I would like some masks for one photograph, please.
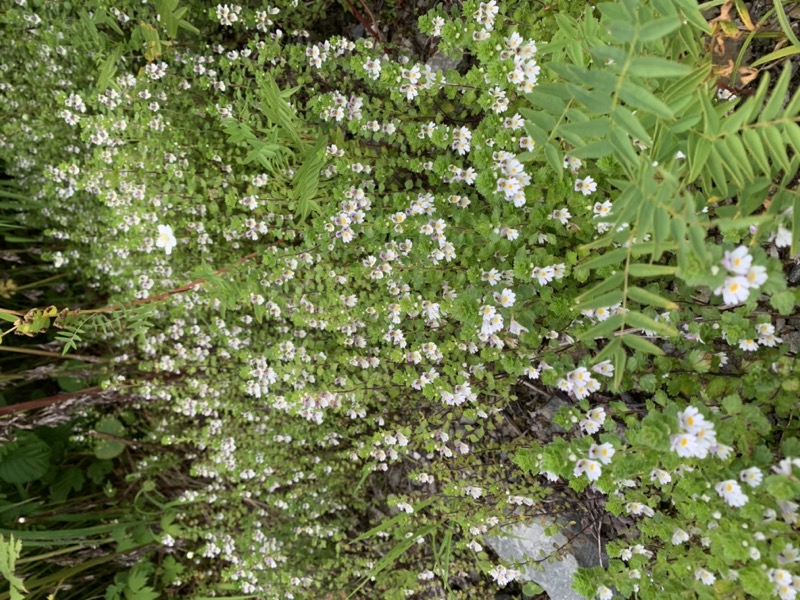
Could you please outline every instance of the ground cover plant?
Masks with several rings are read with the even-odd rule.
[[[0,157],[20,203],[15,219],[44,240],[41,258],[69,276],[80,293],[2,306],[3,340],[45,341],[71,355],[84,370],[61,388],[78,394],[85,383],[108,401],[78,403],[59,430],[40,420],[18,421],[1,448],[0,570],[8,582],[0,597],[117,598],[494,597],[501,587],[532,597],[538,586],[518,583],[523,564],[503,564],[486,546],[485,535],[537,516],[574,515],[606,545],[607,567],[581,570],[572,585],[587,598],[797,597],[800,442],[797,437],[797,256],[800,246],[797,174],[800,161],[800,100],[787,50],[800,48],[781,3],[761,20],[783,34],[761,74],[718,64],[713,48],[732,39],[731,24],[747,12],[742,3],[659,0],[598,4],[468,1],[427,6],[417,26],[389,31],[365,4],[300,3],[109,2],[59,3],[5,0],[1,20],[8,47],[0,62]],[[525,417],[554,396],[564,404],[545,429]]]

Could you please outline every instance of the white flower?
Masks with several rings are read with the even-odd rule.
[[[660,469],[653,469],[650,474],[650,480],[653,481],[658,480],[661,485],[665,485],[671,483],[671,475],[667,471]]]
[[[734,480],[726,480],[716,484],[715,488],[718,494],[724,499],[726,503],[733,507],[740,507],[747,503],[748,497],[742,491],[738,483]]]
[[[745,275],[748,271],[752,263],[752,256],[750,255],[746,246],[741,245],[733,251],[725,251],[722,261],[723,266],[732,273],[739,275]]]
[[[727,304],[735,305],[745,302],[749,296],[750,292],[750,285],[748,279],[743,276],[738,275],[733,277],[727,277],[722,286],[715,290],[715,294],[723,296],[723,301]]]
[[[778,231],[775,236],[774,242],[776,247],[781,248],[787,247],[791,246],[792,240],[792,232],[788,230],[781,226],[779,226]]]
[[[614,372],[614,367],[610,360],[600,362],[592,367],[592,371],[596,373],[604,376],[609,377],[613,376]]]
[[[758,288],[766,282],[768,278],[765,267],[758,265],[751,265],[746,274],[745,278],[751,288]]]
[[[574,476],[577,477],[585,473],[589,481],[595,481],[602,475],[602,470],[600,462],[593,460],[585,459],[581,459],[576,462],[574,469]]]
[[[679,545],[684,542],[689,541],[690,537],[688,533],[682,529],[676,528],[673,533],[671,541],[673,545]]]
[[[613,596],[612,591],[607,587],[603,585],[599,585],[597,589],[596,594],[598,600],[611,600]]]
[[[170,225],[158,225],[158,235],[155,243],[156,247],[164,249],[166,254],[170,255],[177,242]]]
[[[695,434],[702,429],[708,427],[713,427],[703,416],[696,407],[690,406],[680,413],[678,415],[679,424],[687,433]]]
[[[739,342],[739,348],[744,351],[756,351],[758,348],[758,344],[755,340],[751,339],[744,339]]]
[[[690,457],[697,456],[699,451],[697,438],[693,434],[687,433],[682,433],[671,436],[671,450],[672,450],[682,457]]]
[[[646,505],[638,502],[631,502],[626,504],[626,509],[629,514],[636,515],[643,515],[649,517],[653,517],[654,513],[653,509]]]
[[[503,291],[495,295],[495,299],[501,306],[505,307],[509,307],[513,306],[516,298],[515,293],[507,288],[502,290]]]
[[[714,574],[702,568],[696,569],[694,574],[697,581],[701,581],[704,585],[711,586],[715,582],[716,578]]]
[[[585,178],[583,179],[576,179],[574,186],[574,190],[581,192],[585,197],[596,191],[597,187],[597,184],[590,175]]]
[[[752,467],[747,469],[743,470],[739,473],[739,479],[743,482],[753,487],[757,486],[762,482],[763,478],[763,472],[757,467]]]
[[[609,443],[605,443],[600,445],[592,444],[589,451],[589,457],[597,460],[604,464],[610,464],[612,458],[615,453],[614,447]]]

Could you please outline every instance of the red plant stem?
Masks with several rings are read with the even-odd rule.
[[[126,308],[163,300],[175,295],[188,291],[202,284],[207,280],[200,278],[175,289],[143,299],[137,300],[125,305],[124,306]],[[114,305],[96,309],[79,311],[84,314],[112,312],[124,307],[123,305]],[[239,259],[237,264],[243,263],[257,256],[258,252],[254,252]],[[228,271],[231,267],[226,267],[216,271],[214,275],[219,275]]]
[[[0,407],[0,416],[17,413],[44,407],[59,403],[82,395],[95,393],[103,389],[99,386],[94,386],[72,393],[64,394],[60,394],[26,402],[19,403],[8,406]]]
[[[369,24],[362,14],[357,10],[350,0],[344,0],[345,4],[347,5],[351,12],[361,24],[362,24],[369,35],[378,41],[382,41],[379,31],[377,29],[373,29],[373,25]],[[373,18],[373,24],[374,22],[374,16]]]

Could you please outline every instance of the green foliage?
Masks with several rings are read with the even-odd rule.
[[[800,233],[796,192],[800,96],[792,91],[789,71],[761,80],[750,96],[728,101],[719,93],[708,54],[705,6],[686,0],[610,1],[594,7],[557,0],[546,7],[521,1],[445,3],[419,20],[432,51],[460,62],[439,72],[425,56],[371,39],[323,38],[326,2],[219,4],[162,0],[150,4],[92,2],[12,6],[0,18],[10,41],[0,96],[0,156],[19,185],[2,199],[26,204],[19,218],[51,244],[41,256],[81,274],[80,296],[0,310],[7,332],[109,357],[96,372],[65,361],[54,392],[101,378],[103,405],[80,412],[61,428],[36,428],[1,446],[2,524],[25,542],[21,575],[37,594],[69,581],[68,597],[138,598],[344,596],[396,599],[413,596],[492,597],[519,565],[498,566],[482,546],[501,524],[592,511],[611,558],[607,567],[580,571],[572,586],[589,598],[607,587],[623,597],[653,598],[737,594],[768,598],[797,520],[797,362],[788,342],[797,293],[785,279]],[[141,556],[135,567],[120,570],[120,556]]]

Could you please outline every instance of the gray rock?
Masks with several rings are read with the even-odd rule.
[[[435,72],[440,71],[444,74],[451,70],[455,70],[463,60],[463,52],[451,57],[440,53],[435,54],[434,56],[430,57],[426,64]]]
[[[541,523],[520,524],[505,528],[500,536],[487,536],[486,542],[501,558],[509,563],[531,561],[521,567],[523,574],[519,579],[526,581],[533,581],[542,587],[552,600],[583,600],[582,596],[572,589],[573,577],[579,566],[575,556],[568,553],[560,559],[556,557],[556,549],[566,544],[567,538],[559,533],[549,537],[545,532],[548,521]]]

